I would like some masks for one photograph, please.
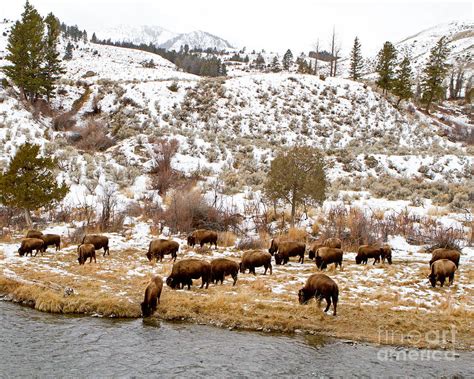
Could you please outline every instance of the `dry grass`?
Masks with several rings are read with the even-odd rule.
[[[234,246],[236,241],[237,237],[234,233],[227,231],[225,232],[219,232],[218,235],[218,245],[221,246],[227,247]]]
[[[183,320],[241,329],[289,332],[300,330],[356,340],[414,346],[427,347],[426,342],[409,340],[402,337],[412,331],[427,333],[432,330],[448,329],[453,324],[457,331],[456,340],[435,347],[450,347],[449,343],[460,349],[469,348],[472,340],[471,324],[474,319],[472,311],[473,290],[469,285],[474,279],[474,272],[467,266],[461,269],[452,287],[431,289],[426,279],[429,270],[423,262],[396,262],[392,265],[361,266],[353,264],[353,257],[345,259],[343,271],[329,267],[327,273],[337,281],[340,289],[340,299],[337,318],[322,312],[325,302],[319,306],[314,300],[302,307],[297,300],[297,292],[308,276],[317,271],[313,263],[297,264],[293,258],[287,266],[274,266],[273,275],[263,275],[263,268],[257,268],[257,276],[240,273],[237,285],[233,288],[231,279],[227,278],[223,285],[210,285],[209,290],[199,289],[201,279],[195,280],[191,289],[174,291],[165,286],[156,315],[165,320]],[[0,261],[0,292],[10,294],[15,300],[27,303],[41,311],[64,313],[97,314],[119,317],[139,317],[143,292],[152,275],[168,276],[173,264],[166,259],[161,263],[148,263],[142,250],[130,249],[112,252],[110,257],[97,256],[98,262],[81,266],[77,264],[75,250],[49,253],[42,258],[18,259],[5,265]],[[179,259],[190,255],[209,260],[226,252],[225,256],[239,261],[240,251],[224,249],[193,249],[182,246]],[[380,329],[390,330],[390,340],[380,336]],[[64,288],[73,288],[75,293],[66,297]],[[432,299],[424,303],[418,299]]]

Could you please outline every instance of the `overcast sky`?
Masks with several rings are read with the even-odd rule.
[[[218,0],[38,0],[29,0],[44,15],[51,11],[63,21],[71,25],[76,24],[81,28],[90,31],[119,24],[142,25],[158,25],[175,32],[186,32],[194,30],[203,30],[226,39],[238,47],[243,47],[281,51],[290,48],[297,53],[311,48],[318,38],[323,49],[328,48],[331,32],[334,25],[343,53],[347,53],[351,47],[353,39],[357,35],[361,41],[364,54],[372,54],[380,48],[384,41],[396,42],[408,36],[437,24],[458,20],[473,20],[473,1],[436,1],[402,0],[392,1],[378,0],[374,1],[304,0],[236,0],[232,1]],[[24,0],[0,0],[0,18],[18,19],[24,4]]]

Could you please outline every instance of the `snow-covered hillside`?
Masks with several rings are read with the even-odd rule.
[[[106,28],[95,31],[91,31],[90,35],[95,32],[98,39],[105,40],[109,39],[113,42],[131,42],[135,44],[150,44],[170,50],[174,50],[179,51],[182,46],[187,45],[191,48],[195,48],[224,50],[233,49],[232,45],[224,39],[204,31],[194,31],[186,33],[175,33],[158,26],[141,26],[119,25],[114,27]]]

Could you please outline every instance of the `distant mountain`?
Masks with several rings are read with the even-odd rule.
[[[178,50],[183,46],[187,44],[190,48],[201,48],[205,49],[209,48],[218,50],[233,49],[232,45],[224,39],[203,31],[195,31],[188,33],[175,33],[163,28],[159,26],[137,26],[119,25],[114,27],[102,29],[95,32],[98,39],[105,40],[109,39],[114,42],[118,41],[131,42],[135,44],[150,44],[170,50]]]

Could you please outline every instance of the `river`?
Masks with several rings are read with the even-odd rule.
[[[415,355],[427,351],[386,348],[363,344],[354,344],[316,336],[287,336],[250,332],[231,331],[207,326],[162,322],[152,319],[145,321],[140,319],[120,320],[78,316],[52,315],[0,300],[0,377],[78,378],[89,377],[205,377],[322,377],[397,377],[401,376],[432,377],[448,376],[473,377],[474,352],[458,352],[437,360],[406,359],[408,351]]]

